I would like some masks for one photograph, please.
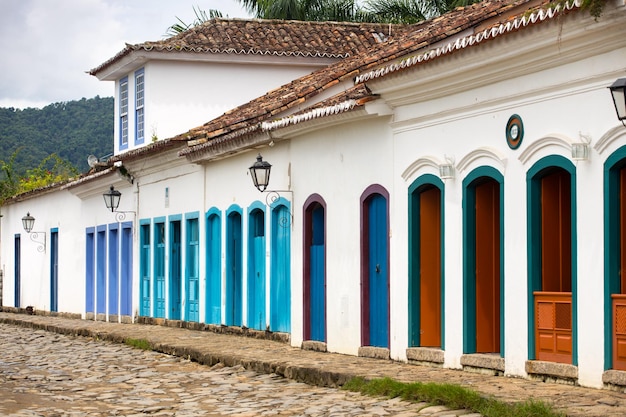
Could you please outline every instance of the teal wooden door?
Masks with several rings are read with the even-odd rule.
[[[247,292],[248,310],[247,323],[250,328],[261,330],[265,330],[265,269],[265,213],[259,209],[255,209],[250,212],[249,219],[249,227],[248,266],[248,285]]]
[[[199,321],[199,241],[198,218],[186,219],[187,226],[186,253],[186,316],[186,321]]]
[[[159,222],[161,223],[155,223],[154,238],[155,238],[154,255],[154,316],[157,318],[165,318],[165,223]]]
[[[242,322],[242,241],[241,218],[241,212],[233,211],[227,215],[226,234],[226,287],[225,324],[231,326],[241,326]]]
[[[221,322],[221,265],[221,217],[217,214],[209,214],[207,221],[207,249],[206,266],[207,272],[206,295],[207,304],[206,313],[206,323],[213,324],[220,324]]]
[[[150,222],[141,224],[140,231],[140,275],[141,279],[140,288],[140,316],[150,316],[150,304],[151,300],[150,289],[151,282],[150,253],[151,248],[150,243]]]
[[[169,318],[175,320],[181,320],[181,307],[182,301],[181,297],[182,287],[182,264],[181,231],[181,220],[170,221],[170,251],[169,290]]]
[[[282,204],[272,208],[272,235],[270,285],[270,330],[280,332],[290,332],[291,315],[290,256],[290,241],[291,221],[287,222],[283,222],[282,220],[291,216],[289,209],[286,205]]]

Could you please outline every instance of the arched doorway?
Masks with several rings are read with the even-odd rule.
[[[529,357],[533,359],[573,364],[577,365],[576,348],[576,296],[575,241],[575,167],[569,160],[558,156],[550,156],[538,161],[527,173],[529,221],[529,254],[528,258],[529,286]]]
[[[320,195],[313,195],[304,204],[304,252],[303,256],[304,260],[304,340],[326,342],[326,217],[326,203]]]
[[[503,329],[503,305],[504,301],[503,288],[502,242],[503,206],[502,190],[503,176],[496,170],[489,167],[480,167],[470,173],[463,182],[464,188],[464,353],[497,353],[504,356]]]
[[[361,228],[362,232],[361,261],[361,276],[362,336],[362,346],[369,346],[389,348],[389,248],[388,193],[384,188],[378,185],[368,187],[361,197]]]

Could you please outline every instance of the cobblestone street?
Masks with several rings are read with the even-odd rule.
[[[604,389],[588,388],[514,377],[492,376],[472,372],[333,353],[304,350],[285,343],[256,338],[175,327],[182,323],[172,322],[166,325],[126,324],[58,317],[0,312],[0,414],[56,416],[77,415],[163,415],[254,416],[258,415],[321,416],[478,416],[465,410],[449,410],[442,407],[369,398],[335,389],[353,377],[376,378],[390,377],[403,382],[452,383],[507,402],[538,400],[550,404],[570,417],[589,417],[626,416],[626,393]],[[146,352],[125,346],[123,340],[145,340],[155,352]]]
[[[425,404],[412,404],[396,400],[380,400],[337,389],[313,387],[272,374],[264,375],[245,370],[242,366],[226,367],[220,364],[210,367],[201,365],[176,357],[85,337],[76,337],[0,324],[0,414],[14,416],[132,416],[136,415],[217,416],[381,416],[385,415],[404,416],[455,415],[468,413],[453,413],[438,407],[430,407]]]

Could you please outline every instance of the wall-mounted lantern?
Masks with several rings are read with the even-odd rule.
[[[626,78],[620,78],[615,81],[609,88],[611,92],[612,96],[618,119],[621,121],[624,126],[626,126],[625,119],[626,121]]]
[[[444,180],[450,179],[454,179],[455,173],[454,158],[444,155],[445,162],[439,165],[439,170],[440,178]]]
[[[103,193],[104,203],[105,201],[106,208],[116,213],[116,219],[120,222],[124,220],[126,216],[124,215],[127,213],[136,213],[133,211],[118,211],[117,209],[119,206],[122,194],[120,191],[114,189],[114,186],[110,186],[110,188],[108,192]]]
[[[590,150],[591,136],[579,133],[580,138],[579,142],[572,143],[571,148],[572,159],[575,161],[585,161],[589,159],[590,155]]]
[[[103,196],[107,209],[111,210],[111,212],[115,212],[119,205],[121,197],[121,192],[113,188],[115,187],[111,185],[109,191],[103,194]]]
[[[271,169],[272,165],[268,162],[263,160],[260,152],[257,157],[255,162],[249,168],[250,173],[255,187],[261,192],[265,191],[269,183]]]
[[[269,207],[273,207],[276,202],[280,197],[281,192],[294,194],[291,190],[267,190],[269,183],[270,174],[272,165],[268,162],[263,160],[260,152],[257,156],[256,160],[249,168],[250,173],[254,186],[261,192],[267,192],[266,198],[266,202]],[[291,212],[289,212],[289,218],[280,220],[279,224],[286,227],[292,223],[293,216]]]
[[[37,249],[40,252],[44,252],[45,254],[46,248],[46,232],[32,232],[33,226],[34,228],[35,218],[29,214],[31,212],[27,212],[26,216],[22,217],[22,224],[25,231],[29,234],[30,240],[39,245]],[[40,234],[44,236],[42,241],[38,240]]]

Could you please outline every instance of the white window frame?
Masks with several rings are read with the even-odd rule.
[[[145,140],[145,90],[145,81],[144,68],[135,71],[135,144],[142,144]]]
[[[128,125],[129,121],[128,106],[128,77],[125,77],[119,80],[119,149],[127,149],[129,141],[128,140]]]

